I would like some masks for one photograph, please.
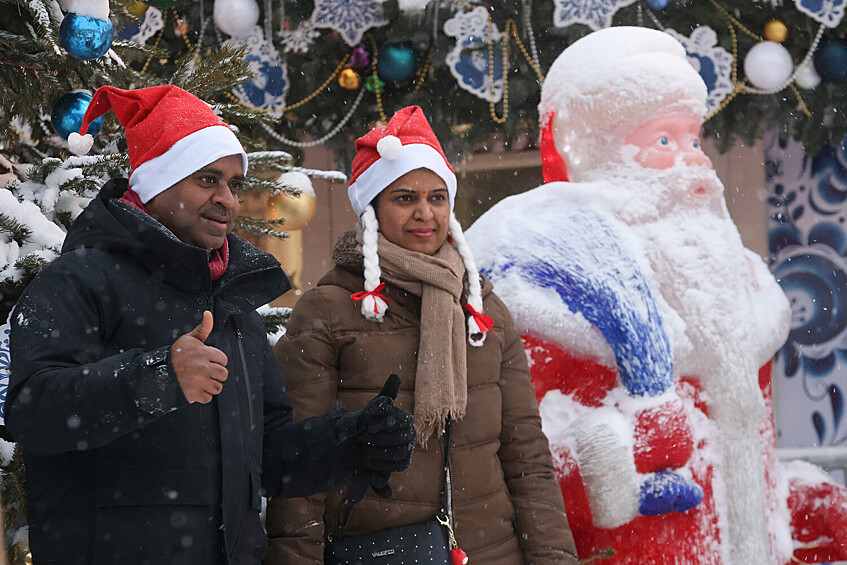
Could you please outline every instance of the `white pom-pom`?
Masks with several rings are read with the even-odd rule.
[[[77,155],[86,155],[92,147],[94,142],[93,136],[89,134],[81,135],[77,132],[71,132],[68,138],[68,144],[71,152]]]
[[[376,322],[382,322],[388,306],[384,300],[378,296],[371,295],[364,298],[362,302],[361,312],[366,319]]]
[[[393,160],[399,157],[402,149],[402,143],[398,137],[391,135],[389,135],[384,137],[377,142],[376,149],[381,157],[389,160]]]
[[[467,321],[468,325],[468,339],[470,344],[476,347],[480,347],[484,344],[487,333],[487,331],[483,331],[479,326],[473,316],[470,316]],[[479,336],[481,337],[474,337]]]

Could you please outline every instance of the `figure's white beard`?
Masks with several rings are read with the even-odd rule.
[[[758,385],[758,367],[752,337],[756,332],[753,322],[754,278],[751,265],[737,230],[728,214],[723,196],[723,186],[714,171],[705,167],[688,167],[680,164],[665,170],[646,169],[635,164],[618,163],[589,179],[610,187],[608,191],[598,187],[609,210],[628,227],[627,232],[642,248],[654,287],[685,323],[685,333],[692,346],[691,354],[673,360],[681,374],[699,378],[709,400],[710,416],[715,422],[720,437],[717,447],[721,458],[716,463],[718,480],[723,480],[729,496],[725,503],[733,563],[751,563],[768,554],[764,477],[758,431],[765,415],[763,398]],[[702,188],[707,195],[697,195],[697,188]]]
[[[659,220],[691,210],[698,213],[706,211],[729,221],[723,197],[724,186],[713,169],[703,166],[688,166],[681,164],[665,169],[649,169],[630,161],[611,164],[601,170],[591,172],[586,175],[586,182],[596,181],[606,183],[611,181],[615,188],[608,198],[616,216],[630,226]]]
[[[652,279],[666,301],[685,321],[688,335],[695,347],[693,366],[698,367],[714,356],[713,349],[725,341],[726,336],[743,332],[744,324],[750,320],[750,288],[752,284],[751,267],[738,231],[728,214],[723,196],[723,184],[711,168],[678,165],[663,170],[647,169],[636,164],[618,163],[592,179],[609,188],[598,188],[598,195],[617,219],[627,226],[627,232],[642,247]]]

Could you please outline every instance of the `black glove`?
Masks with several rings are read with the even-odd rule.
[[[356,430],[348,439],[347,444],[348,456],[356,467],[346,499],[354,503],[361,500],[368,488],[373,488],[375,493],[382,498],[388,498],[393,494],[388,482],[391,473],[404,470],[409,466],[416,438],[412,414],[393,405],[400,386],[400,377],[393,373],[388,378],[379,395],[373,399],[359,413],[350,413],[351,417],[355,416]]]

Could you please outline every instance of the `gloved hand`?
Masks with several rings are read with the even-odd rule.
[[[404,470],[409,466],[416,438],[412,414],[395,406],[394,401],[400,388],[400,377],[393,373],[388,378],[378,396],[373,399],[360,411],[349,414],[350,418],[355,418],[355,431],[344,443],[348,458],[353,462],[355,469],[346,498],[350,502],[358,502],[364,495],[368,488],[373,488],[375,493],[382,498],[388,498],[393,494],[388,482],[391,473]]]

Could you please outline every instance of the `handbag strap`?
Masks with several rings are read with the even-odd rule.
[[[452,418],[448,416],[445,423],[444,431],[441,438],[443,457],[444,485],[440,494],[441,504],[438,519],[443,525],[447,525],[450,530],[452,535],[453,522],[452,503],[452,491],[451,476],[449,462],[450,441],[452,428]],[[350,517],[355,503],[349,501],[345,499],[338,507],[337,518],[336,537],[341,537],[341,533]],[[448,524],[444,524],[439,516],[445,515]]]
[[[452,529],[453,525],[452,500],[452,480],[449,462],[449,455],[452,426],[452,419],[449,415],[446,420],[444,432],[442,436],[442,450],[444,454],[443,460],[444,478],[444,486],[441,493],[441,513],[445,515]]]

